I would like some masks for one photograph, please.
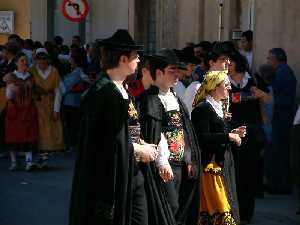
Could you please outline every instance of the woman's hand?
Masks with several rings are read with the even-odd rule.
[[[232,130],[231,133],[233,133],[238,134],[240,138],[242,138],[246,136],[246,128],[247,130],[246,126],[241,126],[237,128]]]
[[[242,140],[238,134],[234,133],[229,133],[229,140],[233,142],[238,146],[240,146],[242,141]]]
[[[232,117],[232,113],[226,112],[224,112],[224,118],[225,120],[230,121]]]

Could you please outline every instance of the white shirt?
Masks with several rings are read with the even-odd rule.
[[[253,51],[248,52],[244,51],[240,51],[241,54],[246,57],[249,67],[250,71],[251,70],[253,61]]]
[[[173,89],[178,97],[183,101],[184,100],[184,96],[186,89],[182,82],[180,81],[178,81],[174,87],[173,88]]]
[[[212,106],[214,110],[220,118],[223,118],[224,116],[223,108],[222,107],[222,103],[221,101],[219,102],[214,99],[211,95],[208,95],[206,98],[206,102],[207,102]]]
[[[69,61],[70,57],[70,55],[59,54],[58,57],[59,60],[62,61]]]
[[[128,93],[127,92],[123,86],[123,85],[118,84],[116,81],[113,81],[113,82],[121,93],[124,99],[128,99],[129,97],[128,98]]]
[[[15,74],[17,78],[24,80],[25,80],[29,77],[32,76],[27,72],[23,73],[16,70],[13,72]]]
[[[163,165],[167,165],[169,164],[169,160],[170,152],[167,140],[164,134],[162,132],[161,135],[161,139],[158,145],[158,154],[157,158],[155,162],[156,162],[157,167],[159,167]],[[180,108],[177,97],[169,90],[167,93],[160,90],[158,96],[162,103],[166,112],[174,110],[179,111],[180,111]],[[184,154],[184,161],[188,163],[191,163],[191,156],[190,152],[186,149],[190,147],[187,144],[186,147]]]
[[[248,83],[248,81],[251,77],[248,72],[245,72],[245,74],[242,80],[241,79],[241,83],[239,83],[235,82],[229,75],[228,77],[231,83],[232,84],[236,87],[238,87],[239,84],[240,86],[240,88],[244,88]]]
[[[195,97],[196,94],[201,85],[202,84],[198,81],[194,81],[188,86],[185,92],[184,98],[184,102],[187,107],[189,113],[190,119],[191,117],[191,113],[193,109],[193,104]]]
[[[299,106],[294,119],[293,125],[296,125],[300,124],[300,104]]]
[[[169,90],[168,92],[162,92],[160,89],[158,96],[162,103],[166,112],[174,110],[178,111],[180,110],[177,97]]]

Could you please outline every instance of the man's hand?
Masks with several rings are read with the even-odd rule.
[[[170,165],[168,164],[164,165],[161,165],[159,168],[159,174],[161,178],[162,178],[165,183],[172,181],[174,178],[173,172]]]
[[[195,171],[192,165],[190,164],[188,164],[187,167],[188,177],[192,178],[193,177],[196,175]]]
[[[145,144],[140,145],[140,149],[139,156],[141,162],[147,163],[155,160],[156,159],[158,154],[157,147],[156,145],[152,144],[145,143]]]

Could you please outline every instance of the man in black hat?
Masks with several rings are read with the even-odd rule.
[[[101,42],[102,50],[101,64],[105,72],[101,74],[101,78],[92,86],[84,97],[82,104],[83,117],[81,123],[81,132],[78,153],[75,170],[71,200],[69,223],[71,225],[92,225],[96,224],[127,225],[147,225],[147,207],[144,193],[142,176],[137,169],[134,162],[134,149],[129,132],[128,121],[129,114],[135,115],[129,102],[128,94],[123,86],[123,82],[129,74],[134,73],[139,62],[137,50],[142,47],[135,44],[127,30],[119,30],[110,38],[106,39]],[[154,146],[148,146],[148,150],[154,149]]]
[[[167,49],[163,49],[153,56],[157,59],[157,62],[152,64],[150,68],[151,73],[154,83],[140,98],[140,111],[141,131],[142,137],[146,142],[158,145],[159,154],[156,160],[157,173],[153,172],[156,178],[162,180],[161,184],[164,191],[160,198],[166,198],[171,212],[172,217],[176,220],[176,224],[197,224],[199,205],[199,186],[200,152],[192,126],[187,111],[181,101],[172,90],[178,79],[178,59],[173,50]],[[166,214],[168,214],[168,207],[162,207]]]

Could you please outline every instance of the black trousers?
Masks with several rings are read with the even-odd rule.
[[[171,167],[174,175],[174,179],[170,182],[166,183],[164,183],[164,187],[166,192],[166,196],[169,204],[172,210],[174,216],[176,220],[177,224],[183,224],[184,219],[183,219],[179,209],[180,209],[181,203],[186,201],[186,199],[182,199],[185,187],[185,185],[187,178],[187,173],[186,164],[183,162],[172,162],[171,160],[170,165]]]
[[[135,177],[134,175],[133,184],[133,190],[132,209],[132,225],[148,225],[148,215],[147,202],[145,192],[144,184],[144,180],[143,176],[140,171],[139,171]]]

